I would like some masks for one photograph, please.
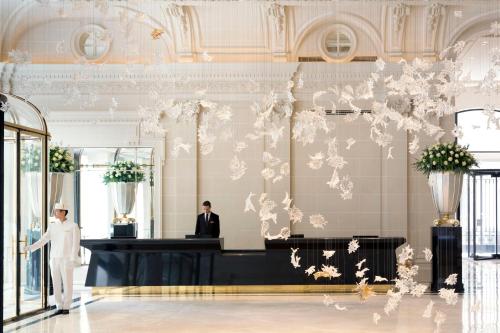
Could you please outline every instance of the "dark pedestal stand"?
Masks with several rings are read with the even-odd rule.
[[[113,233],[111,237],[112,239],[123,238],[131,238],[133,239],[137,238],[137,233],[138,229],[137,227],[137,223],[133,222],[135,223],[117,224],[113,224]]]
[[[432,267],[432,277],[431,292],[437,292],[442,288],[454,288],[456,292],[461,293],[465,292],[462,280],[462,227],[432,227],[432,250],[433,254]],[[445,281],[448,276],[453,273],[457,273],[457,283],[453,286],[446,285]]]

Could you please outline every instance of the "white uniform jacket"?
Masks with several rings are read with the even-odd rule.
[[[32,251],[39,249],[49,241],[51,242],[50,259],[68,259],[73,262],[78,262],[78,254],[80,246],[80,231],[78,225],[75,223],[67,220],[63,223],[57,219],[56,222],[50,223],[48,228],[40,240],[39,240],[28,247]]]

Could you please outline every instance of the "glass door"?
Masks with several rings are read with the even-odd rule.
[[[4,278],[3,293],[4,297],[3,316],[4,320],[15,319],[27,314],[43,309],[46,304],[44,286],[44,252],[38,251],[30,255],[24,252],[25,245],[35,243],[41,236],[45,222],[43,206],[45,195],[43,191],[43,166],[44,150],[42,136],[26,134],[21,131],[7,127],[4,131],[4,219],[3,223],[4,233]]]
[[[482,259],[500,259],[500,239],[499,220],[500,216],[499,212],[500,204],[500,169],[496,170],[473,170],[470,175],[466,176],[466,184],[467,189],[461,203],[461,213],[465,222],[463,233],[466,232],[463,243],[468,246],[467,251],[468,256],[477,260]]]
[[[43,232],[44,219],[42,206],[43,196],[42,190],[43,186],[43,170],[42,137],[25,134],[21,134],[20,139],[20,200],[21,204],[19,229],[18,232],[20,272],[19,281],[20,295],[19,300],[20,304],[19,309],[20,314],[34,311],[43,308],[42,288],[43,284],[42,263],[42,252],[38,251],[34,252],[29,255],[23,252],[24,245],[32,244],[40,239]]]
[[[4,131],[4,198],[4,219],[3,223],[4,233],[4,238],[3,247],[4,245],[3,272],[4,281],[3,288],[3,297],[4,301],[3,312],[3,319],[9,319],[14,318],[17,313],[17,278],[16,274],[17,250],[17,227],[16,201],[17,193],[16,182],[17,176],[16,172],[17,168],[17,131],[6,129]]]

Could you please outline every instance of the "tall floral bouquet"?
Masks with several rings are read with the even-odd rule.
[[[103,178],[104,183],[107,184],[115,182],[141,182],[145,180],[145,173],[143,167],[140,165],[130,161],[119,161],[110,166],[104,175]]]
[[[75,170],[75,164],[71,153],[68,149],[57,146],[51,146],[49,154],[49,168],[50,172],[70,173]]]
[[[415,164],[416,169],[428,176],[432,172],[445,172],[468,173],[470,172],[471,168],[478,165],[477,161],[473,155],[468,150],[468,146],[461,146],[455,143],[449,143],[447,144],[436,144],[425,149],[420,157]]]

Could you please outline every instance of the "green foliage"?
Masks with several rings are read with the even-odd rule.
[[[435,171],[440,172],[447,172],[445,171],[469,173],[472,167],[477,166],[477,161],[473,155],[468,151],[468,147],[461,146],[454,143],[449,143],[447,144],[436,144],[425,149],[419,159],[414,163],[416,169],[428,176],[430,173]]]
[[[145,175],[143,167],[133,162],[129,161],[119,161],[110,166],[104,175],[103,178],[104,183],[107,184],[114,182],[141,182],[145,180]]]
[[[56,146],[50,147],[49,160],[49,168],[50,172],[54,172],[69,173],[74,172],[75,166],[73,158],[71,153],[68,149]]]
[[[21,172],[41,172],[42,168],[41,159],[41,149],[39,145],[32,143],[29,141],[22,145],[21,152]]]

